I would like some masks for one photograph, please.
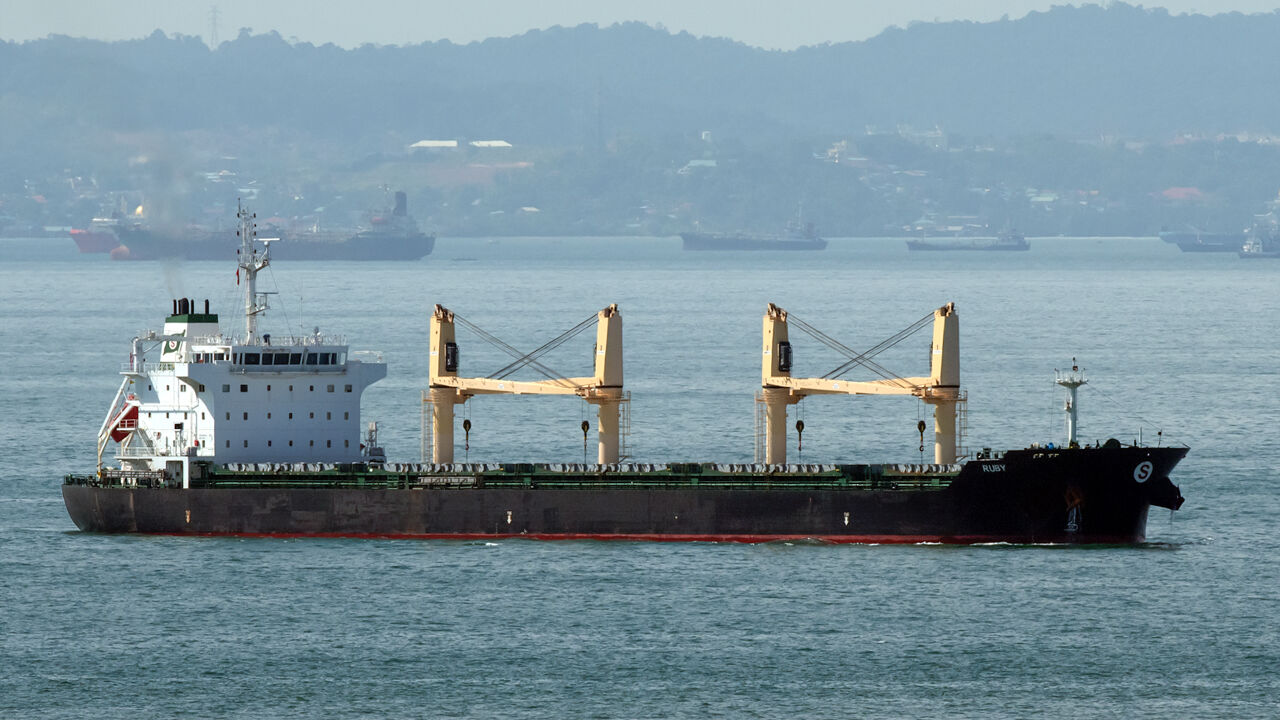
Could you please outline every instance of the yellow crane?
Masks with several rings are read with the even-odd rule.
[[[849,356],[849,361],[822,378],[796,378],[791,375],[792,353],[788,335],[788,313],[770,302],[763,319],[762,391],[766,421],[766,462],[772,464],[786,463],[786,405],[797,403],[806,396],[825,394],[863,395],[913,395],[934,407],[934,455],[936,463],[953,463],[956,459],[956,406],[960,396],[959,346],[959,323],[953,302],[943,306],[905,330],[865,353],[857,353],[818,333],[827,344]],[[933,323],[930,376],[926,377],[900,377],[887,372],[870,357],[924,327],[931,318]],[[867,381],[847,381],[838,378],[839,374],[856,365],[874,369],[883,379]],[[806,323],[799,326],[812,333],[818,332]]]
[[[452,463],[454,455],[454,406],[480,394],[527,394],[576,395],[598,407],[598,463],[617,464],[619,456],[619,404],[623,398],[622,319],[616,304],[603,308],[592,318],[531,353],[522,356],[495,375],[530,365],[541,370],[553,379],[538,381],[514,381],[499,377],[458,377],[459,357],[455,334],[455,314],[437,303],[430,321],[429,394],[432,407],[432,455],[434,463]],[[591,321],[597,322],[593,377],[557,377],[535,359],[539,353],[555,346]]]

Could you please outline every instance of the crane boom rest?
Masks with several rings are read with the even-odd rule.
[[[934,406],[934,454],[936,463],[953,463],[956,459],[956,406],[960,391],[958,315],[952,302],[934,311],[930,377],[898,377],[880,380],[855,382],[824,378],[795,378],[791,376],[791,348],[788,338],[787,312],[770,302],[763,320],[762,382],[766,416],[766,462],[772,464],[786,463],[786,405],[797,403],[806,396],[823,394],[866,395],[913,395]]]
[[[598,407],[598,462],[608,465],[619,461],[619,405],[623,394],[622,318],[615,303],[598,312],[593,377],[561,378],[539,381],[514,381],[488,377],[466,378],[458,376],[458,348],[455,337],[454,313],[437,304],[430,321],[429,394],[432,405],[432,450],[434,463],[452,463],[454,456],[454,405],[464,403],[477,394],[524,394],[577,395]]]

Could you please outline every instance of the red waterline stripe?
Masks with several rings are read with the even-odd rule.
[[[412,539],[417,540],[500,540],[521,539],[550,541],[571,540],[670,542],[706,542],[754,544],[776,542],[816,542],[830,544],[932,544],[965,545],[991,543],[1028,544],[1032,543],[1059,542],[1102,544],[1130,544],[1143,542],[1144,538],[1113,536],[1092,536],[1069,540],[1050,540],[1019,537],[974,535],[967,536],[895,535],[818,535],[698,534],[602,534],[580,533],[513,533],[509,534],[447,533],[266,532],[147,532],[141,534],[173,536],[280,538]]]

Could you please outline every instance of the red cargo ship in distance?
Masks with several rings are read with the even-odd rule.
[[[83,254],[94,253],[109,253],[120,245],[119,239],[114,232],[119,223],[118,218],[93,218],[88,229],[73,228],[68,232],[76,244],[79,252]]]
[[[379,354],[351,351],[344,340],[319,335],[276,339],[256,330],[266,299],[256,291],[256,274],[270,263],[270,249],[257,248],[251,216],[242,211],[239,267],[245,303],[243,334],[220,329],[217,315],[187,299],[177,300],[162,329],[134,339],[130,363],[99,432],[97,471],[66,476],[61,490],[70,516],[79,529],[90,532],[305,537],[586,539],[750,542],[809,540],[836,543],[1143,543],[1150,506],[1178,509],[1184,500],[1169,476],[1188,448],[1077,442],[1075,394],[1087,380],[1076,365],[1055,379],[1069,393],[1067,441],[999,452],[984,448],[969,459],[958,450],[957,419],[967,398],[960,388],[957,311],[952,304],[937,308],[877,348],[933,328],[929,373],[918,377],[897,376],[871,359],[879,351],[848,351],[848,367],[878,368],[876,380],[796,377],[789,331],[792,327],[837,344],[794,315],[770,304],[763,319],[758,463],[624,463],[628,395],[623,389],[622,317],[612,304],[545,345],[490,377],[463,377],[454,327],[475,327],[448,309],[436,305],[430,325],[428,353],[431,463],[388,463],[377,441],[377,424],[362,425],[359,400],[364,389],[387,374]],[[917,398],[933,408],[933,462],[889,464],[787,463],[787,406],[813,395],[891,395]],[[596,464],[454,463],[454,407],[482,394],[573,394],[597,407]],[[539,362],[541,354],[593,326],[597,332],[591,375],[561,377]],[[536,367],[546,380],[511,380],[508,370]],[[107,467],[103,456],[114,446],[118,467]],[[926,423],[919,426],[924,451]]]

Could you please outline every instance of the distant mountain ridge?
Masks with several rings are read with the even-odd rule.
[[[807,47],[787,52],[763,50],[728,40],[669,33],[638,23],[551,29],[464,45],[441,42],[409,46],[343,48],[289,43],[275,33],[244,34],[211,52],[198,38],[155,35],[139,40],[113,43],[58,37],[0,46],[0,127],[9,129],[0,150],[11,150],[24,130],[71,134],[93,129],[126,132],[281,128],[324,137],[501,138],[524,144],[591,144],[602,136],[667,134],[711,130],[718,136],[756,142],[861,132],[864,127],[905,124],[973,135],[1166,136],[1178,132],[1280,132],[1280,97],[1269,91],[1269,73],[1280,64],[1280,14],[1178,15],[1117,3],[1108,6],[1058,7],[1013,21],[924,23],[886,31],[867,41]]]

